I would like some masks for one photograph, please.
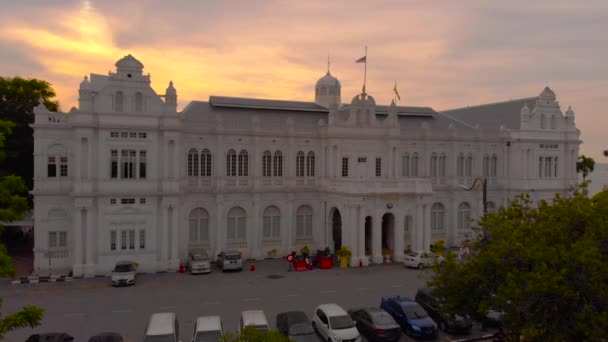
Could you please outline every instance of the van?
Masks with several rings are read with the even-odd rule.
[[[241,319],[240,319],[238,332],[242,331],[245,327],[249,326],[263,333],[268,333],[270,329],[269,330],[269,325],[265,315],[262,310],[249,310],[241,312]]]
[[[165,313],[156,313],[151,315],[145,333],[144,342],[181,342],[179,339],[179,323],[176,314],[171,312]]]
[[[198,317],[195,323],[193,335],[192,342],[214,342],[222,340],[223,332],[223,328],[220,316],[205,316],[201,317]]]

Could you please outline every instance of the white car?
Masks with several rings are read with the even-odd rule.
[[[360,342],[361,338],[354,321],[343,308],[336,304],[324,304],[319,306],[318,306],[313,315],[312,324],[313,328],[322,338],[322,340],[330,342]]]
[[[241,313],[241,317],[237,331],[240,333],[243,329],[248,326],[252,327],[261,332],[266,333],[270,331],[269,325],[266,316],[262,310],[246,310]]]
[[[217,255],[216,263],[219,268],[223,271],[228,270],[243,270],[243,264],[242,255],[240,251],[234,250],[224,250]]]
[[[136,272],[134,263],[130,261],[120,261],[116,263],[115,267],[112,272],[111,277],[112,286],[120,286],[135,285],[135,276]]]
[[[424,267],[432,266],[436,262],[441,263],[445,262],[443,257],[431,252],[420,251],[416,251],[406,254],[404,260],[404,265],[407,267],[411,267],[420,269]]]
[[[201,317],[198,317],[195,323],[193,335],[192,342],[217,342],[222,340],[223,331],[223,327],[220,316],[205,316]]]
[[[187,269],[189,269],[191,274],[202,273],[211,273],[211,261],[207,254],[205,250],[201,249],[197,249],[191,251],[188,256]]]

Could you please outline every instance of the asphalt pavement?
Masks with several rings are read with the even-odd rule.
[[[77,341],[87,341],[90,336],[103,332],[117,332],[123,335],[126,341],[141,341],[149,316],[157,312],[177,312],[180,324],[180,339],[184,342],[190,341],[195,318],[207,315],[221,315],[225,331],[235,332],[242,310],[263,309],[273,329],[276,315],[282,311],[301,310],[312,316],[316,306],[326,303],[336,303],[347,309],[364,306],[378,307],[382,296],[402,295],[413,298],[418,288],[423,287],[428,276],[424,271],[408,269],[398,264],[379,265],[363,268],[320,270],[301,272],[288,272],[286,262],[282,260],[266,260],[256,262],[256,271],[252,272],[247,268],[241,272],[220,272],[215,269],[210,275],[194,275],[175,273],[139,274],[135,286],[120,288],[111,288],[109,278],[76,279],[72,282],[11,285],[7,283],[0,284],[0,296],[4,301],[1,314],[6,315],[26,305],[35,305],[46,310],[41,326],[34,329],[24,328],[7,335],[6,341],[24,341],[31,334],[39,332],[66,332],[75,337]],[[442,335],[437,340],[447,340],[451,337]],[[481,334],[476,327],[473,334]],[[409,340],[404,336],[403,341]]]

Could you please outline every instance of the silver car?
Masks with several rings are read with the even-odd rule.
[[[135,276],[136,272],[134,263],[130,261],[120,261],[116,263],[116,264],[111,276],[112,286],[118,286],[135,285]]]
[[[242,253],[236,250],[225,250],[218,254],[216,262],[218,266],[222,271],[229,270],[242,270],[243,268],[242,257]]]
[[[211,268],[210,259],[208,255],[205,250],[201,249],[193,250],[189,253],[187,267],[190,271],[191,274],[202,273],[211,273]]]

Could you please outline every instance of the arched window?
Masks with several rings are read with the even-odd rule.
[[[439,170],[438,175],[441,177],[445,177],[446,175],[446,171],[447,157],[443,152],[439,158]]]
[[[466,159],[465,172],[465,176],[470,177],[472,176],[473,161],[473,157],[472,154],[468,154]]]
[[[227,154],[226,169],[226,175],[228,176],[232,176],[232,177],[236,176],[237,172],[236,173],[237,168],[237,164],[236,151],[231,149],[232,150],[229,150]]]
[[[314,177],[315,175],[315,154],[313,151],[309,151],[306,157],[306,176],[309,177]]]
[[[304,152],[300,151],[298,151],[296,157],[296,177],[304,177],[305,173],[305,157]]]
[[[194,148],[189,150],[188,154],[187,163],[187,175],[191,177],[195,177],[199,175],[198,153],[196,149],[195,150]]]
[[[204,149],[201,153],[200,158],[200,175],[204,177],[210,177],[212,174],[212,156],[209,150],[208,149]]]
[[[431,237],[433,241],[441,240],[445,240],[445,207],[440,203],[434,203],[431,208]]]
[[[403,156],[402,161],[402,176],[405,177],[410,177],[411,174],[410,170],[411,164],[411,159],[409,153],[405,153]]]
[[[498,158],[496,154],[493,154],[491,158],[490,175],[492,177],[496,177],[497,175],[497,169]]]
[[[412,157],[412,161],[411,176],[416,177],[420,176],[419,175],[419,156],[417,152],[414,152]]]
[[[484,177],[488,177],[490,174],[490,158],[488,155],[484,155],[483,160],[483,175]]]
[[[47,153],[47,177],[53,178],[56,177],[68,177],[68,164],[67,151],[63,145],[53,145],[48,148]]]
[[[273,176],[276,177],[282,177],[283,175],[283,159],[281,151],[275,151],[273,158]]]
[[[115,94],[115,99],[114,97],[115,104],[115,111],[118,112],[123,112],[124,103],[123,105],[124,100],[124,96],[122,91],[117,91]]]
[[[195,208],[190,212],[189,217],[189,244],[201,244],[209,242],[209,214],[205,209],[201,208]]]
[[[242,150],[239,152],[238,159],[238,175],[241,177],[247,177],[248,175],[248,165],[249,167],[248,158],[248,153],[246,150]]]
[[[305,240],[312,239],[313,234],[312,231],[312,225],[313,211],[311,207],[307,205],[303,205],[298,208],[296,212],[296,240]]]
[[[436,152],[431,154],[430,165],[430,169],[431,177],[437,177],[438,175],[438,160]]]
[[[265,209],[263,215],[263,239],[268,240],[276,240],[280,239],[280,213],[279,209],[275,206],[270,206]]]
[[[268,150],[267,150],[263,152],[262,160],[263,176],[264,177],[270,177],[271,175],[271,168],[272,156],[270,151]]]
[[[227,217],[227,229],[226,238],[228,247],[241,248],[242,244],[240,245],[231,244],[230,242],[246,242],[246,234],[247,218],[246,213],[244,209],[240,207],[234,207],[229,210]]]
[[[463,153],[460,153],[457,159],[457,176],[460,177],[464,177],[465,165],[465,157]]]
[[[470,230],[471,218],[470,219],[471,213],[471,209],[469,204],[465,202],[463,202],[459,204],[458,208],[457,227],[460,232],[467,232]]]
[[[142,112],[143,110],[143,96],[141,92],[136,92],[135,95],[135,111],[138,112]]]
[[[551,118],[551,129],[556,129],[557,127],[557,117],[556,115],[552,115]]]

